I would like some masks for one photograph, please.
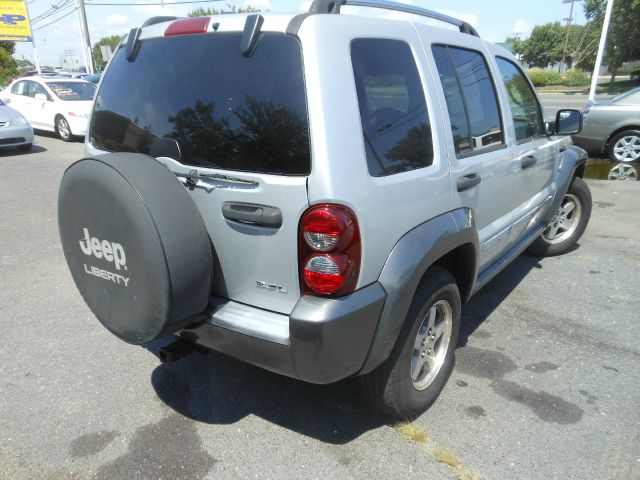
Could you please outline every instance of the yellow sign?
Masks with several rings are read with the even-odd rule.
[[[27,8],[24,0],[0,0],[0,40],[32,42],[32,36]]]

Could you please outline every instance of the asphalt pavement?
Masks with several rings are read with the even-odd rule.
[[[640,226],[637,214],[640,182],[589,181],[594,200],[592,220],[578,248],[563,256],[543,259],[521,256],[463,307],[463,326],[455,370],[439,401],[410,426],[400,430],[371,415],[360,401],[353,380],[327,386],[315,386],[275,375],[216,353],[191,355],[171,366],[162,366],[152,350],[125,344],[106,331],[85,306],[67,270],[58,238],[56,211],[57,188],[65,168],[82,154],[82,143],[66,144],[50,136],[38,136],[32,153],[0,152],[0,279],[0,479],[276,478],[367,479],[371,478],[490,479],[606,479],[635,480],[640,478],[640,335],[638,286],[640,279]]]

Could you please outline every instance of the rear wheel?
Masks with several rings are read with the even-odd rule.
[[[558,209],[549,223],[538,239],[528,248],[528,252],[535,256],[552,256],[564,253],[574,246],[583,234],[590,218],[592,202],[591,194],[589,188],[581,178],[576,177],[564,197]]]
[[[402,330],[389,359],[374,371],[359,378],[363,393],[370,405],[379,413],[386,417],[394,419],[412,419],[423,413],[435,402],[450,376],[454,363],[454,353],[459,333],[461,304],[459,292],[454,278],[448,271],[439,267],[431,267],[421,282],[415,294]]]
[[[68,121],[61,115],[56,118],[55,125],[55,129],[57,134],[62,141],[68,142],[73,138],[71,130]]]
[[[637,162],[640,158],[640,131],[634,130],[628,130],[620,133],[613,138],[610,143],[611,147],[609,153],[611,160],[618,162],[623,162],[627,163],[632,162]]]

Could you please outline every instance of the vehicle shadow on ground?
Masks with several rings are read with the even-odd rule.
[[[472,335],[487,319],[492,313],[513,291],[532,269],[541,269],[540,259],[526,254],[522,254],[478,292],[470,300],[462,309],[460,334],[458,341],[458,348],[465,346]]]
[[[232,424],[249,415],[253,415],[290,430],[329,444],[346,444],[368,431],[386,424],[384,420],[372,414],[361,401],[355,379],[348,379],[334,384],[321,386],[309,384],[269,372],[212,351],[208,354],[194,353],[171,365],[160,365],[152,373],[151,382],[159,398],[175,411],[196,421],[211,424]]]
[[[34,130],[35,135],[41,137],[45,137],[58,140],[61,142],[63,142],[58,135],[54,132],[47,131],[43,130]],[[74,136],[68,143],[84,143],[85,139],[85,136]]]
[[[367,431],[388,424],[385,420],[372,414],[362,401],[355,379],[349,379],[330,385],[314,385],[292,379],[263,370],[215,352],[192,354],[171,365],[160,365],[152,373],[151,382],[159,398],[168,406],[177,412],[196,421],[211,424],[232,424],[249,415],[254,415],[285,428],[330,444],[342,444],[350,442]],[[477,293],[462,310],[462,324],[458,347],[464,346],[474,333],[491,314],[511,293],[533,268],[542,268],[537,258],[521,255],[484,289]],[[158,348],[172,340],[165,339],[148,346],[148,350],[157,355]]]
[[[42,146],[36,145],[32,145],[31,149],[27,151],[21,151],[14,147],[7,147],[0,149],[0,157],[11,157],[28,155],[34,153],[38,153],[45,152],[48,150]]]

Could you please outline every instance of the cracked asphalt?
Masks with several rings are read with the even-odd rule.
[[[152,350],[123,344],[101,327],[82,301],[67,270],[57,235],[56,199],[59,181],[66,166],[82,155],[82,143],[66,144],[50,136],[39,135],[32,154],[0,153],[0,249],[1,259],[0,318],[0,479],[269,478],[421,478],[546,479],[639,479],[640,475],[640,338],[639,306],[640,260],[638,211],[640,183],[589,181],[594,201],[592,220],[578,248],[566,255],[542,260],[522,255],[463,308],[463,326],[455,370],[439,401],[412,426],[429,435],[426,442],[410,440],[366,411],[351,380],[328,386],[313,386],[276,375],[217,354],[194,354],[169,367],[160,364]]]

